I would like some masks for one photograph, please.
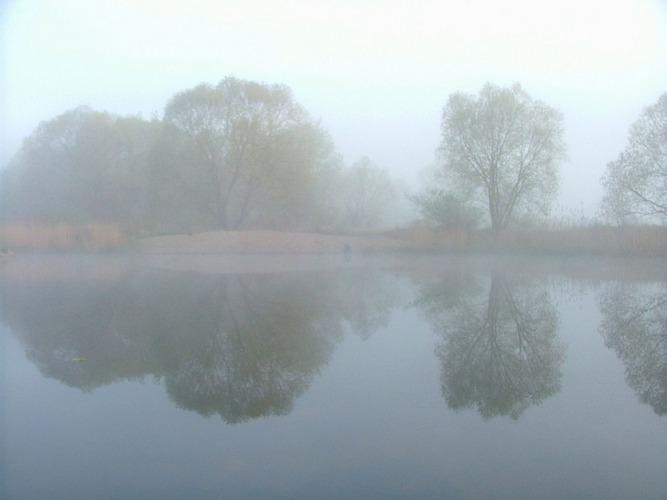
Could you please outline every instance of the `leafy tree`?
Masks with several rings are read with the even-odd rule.
[[[417,207],[424,221],[446,229],[472,229],[478,226],[483,215],[482,211],[476,207],[472,207],[463,199],[453,193],[449,193],[437,188],[430,187],[418,194],[413,196],[408,196],[409,200]]]
[[[10,168],[3,172],[0,197],[3,218],[26,221],[83,223],[109,221],[125,225],[155,226],[165,229],[264,227],[304,227],[320,225],[334,219],[339,163],[329,136],[294,99],[288,87],[225,78],[216,86],[202,85],[174,96],[166,107],[164,120],[145,121],[137,117],[120,117],[81,106],[41,124],[26,140]]]
[[[667,220],[667,93],[663,93],[653,106],[647,107],[630,129],[628,145],[616,160],[609,163],[602,181],[605,191],[602,202],[603,213],[612,220],[621,223],[632,217]]]
[[[537,210],[546,212],[557,191],[558,185],[557,165],[565,156],[561,113],[539,101],[533,100],[520,85],[516,84],[510,88],[503,88],[487,83],[477,97],[459,92],[450,96],[442,115],[442,141],[438,151],[443,163],[443,174],[450,179],[460,193],[472,193],[479,202],[488,209],[492,229],[496,234],[507,227],[517,213]]]
[[[147,167],[160,126],[158,121],[149,122],[137,117],[119,117],[82,106],[43,123],[26,139],[7,174],[7,212],[10,218],[43,222],[73,222],[112,221],[128,224],[144,220],[147,213]]]
[[[279,224],[288,225],[303,223],[312,213],[312,207],[317,203],[318,175],[332,165],[333,149],[327,135],[295,100],[289,88],[282,85],[268,85],[227,77],[216,86],[204,84],[175,95],[165,107],[164,121],[170,127],[168,140],[164,144],[163,159],[174,158],[170,165],[167,161],[159,167],[170,171],[168,177],[175,179],[198,213],[221,229],[232,229],[252,225],[270,226]]]

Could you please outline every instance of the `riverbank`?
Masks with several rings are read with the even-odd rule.
[[[358,253],[383,252],[400,250],[404,244],[400,239],[383,236],[353,236],[274,231],[211,231],[189,235],[167,235],[138,240],[133,246],[139,252],[153,254],[210,254],[214,253],[227,254],[325,254],[353,252]]]
[[[262,230],[226,231],[207,231],[191,234],[176,234],[137,238],[138,231],[126,231],[116,225],[102,224],[82,226],[60,224],[56,225],[28,225],[0,226],[0,248],[8,252],[51,252],[64,253],[133,252],[143,254],[226,254],[230,255],[305,254],[319,255],[353,253],[399,253],[525,255],[666,257],[667,253],[667,228],[662,226],[629,226],[617,227],[598,225],[558,228],[534,227],[518,230],[507,230],[495,235],[488,230],[446,230],[416,225],[373,235],[354,235]]]

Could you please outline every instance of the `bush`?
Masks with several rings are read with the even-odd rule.
[[[446,230],[470,230],[475,228],[479,225],[483,215],[480,209],[471,206],[462,199],[451,193],[447,193],[438,189],[430,188],[419,194],[412,196],[408,196],[409,200],[416,206],[425,222],[432,224]]]

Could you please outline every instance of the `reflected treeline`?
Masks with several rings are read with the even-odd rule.
[[[171,399],[178,405],[205,415],[218,414],[227,422],[239,422],[252,418],[289,412],[296,398],[308,388],[314,377],[329,360],[336,344],[347,326],[358,335],[366,337],[386,323],[396,299],[382,282],[383,274],[357,269],[353,271],[273,274],[215,275],[187,272],[136,270],[112,279],[88,279],[80,276],[64,279],[0,280],[0,311],[3,319],[27,347],[28,356],[44,375],[87,391],[114,381],[154,376],[164,381]]]
[[[509,416],[515,420],[532,404],[538,404],[559,392],[561,379],[561,366],[564,359],[564,347],[557,337],[558,316],[545,287],[518,282],[500,273],[494,273],[486,286],[474,279],[473,275],[447,276],[441,282],[423,287],[415,305],[425,312],[441,338],[436,347],[436,353],[441,363],[441,385],[443,396],[452,410],[476,408],[485,419],[497,416]]]
[[[606,345],[614,350],[625,365],[626,377],[627,382],[636,392],[643,403],[650,405],[658,415],[667,415],[667,293],[664,289],[651,291],[647,288],[629,284],[619,284],[604,291],[600,297],[600,308],[603,318],[600,328]]]

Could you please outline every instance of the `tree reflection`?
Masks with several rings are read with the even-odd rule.
[[[434,328],[442,337],[435,350],[441,364],[441,385],[443,396],[452,410],[476,408],[485,419],[497,416],[509,416],[515,420],[532,404],[538,404],[560,391],[561,367],[564,357],[564,347],[557,339],[557,314],[548,294],[538,287],[513,283],[505,276],[493,274],[487,296],[479,292],[469,283],[465,283],[466,293],[455,296],[456,282],[444,282],[438,294],[432,287],[427,295],[422,295],[417,303],[434,322]],[[433,299],[438,296],[444,297],[448,300],[439,309]]]
[[[627,382],[636,392],[643,403],[650,405],[658,415],[667,415],[667,294],[662,290],[646,290],[642,292],[627,286],[618,286],[603,292],[600,298],[600,307],[603,318],[600,329],[607,346],[615,350],[618,356],[624,362]]]
[[[87,391],[118,380],[153,376],[164,381],[170,398],[178,405],[204,415],[219,414],[226,422],[236,422],[267,415],[285,414],[326,364],[346,327],[364,338],[385,323],[395,300],[381,283],[382,275],[369,272],[326,272],[238,275],[211,275],[185,272],[135,271],[114,279],[89,279],[78,277],[64,280],[0,281],[1,296],[0,309],[4,320],[27,347],[28,356],[44,375]]]
[[[166,383],[170,396],[178,404],[204,414],[219,413],[228,423],[269,414],[285,414],[290,410],[293,400],[308,388],[313,377],[328,360],[335,342],[341,335],[340,323],[334,310],[314,292],[313,288],[324,286],[321,282],[310,282],[305,288],[301,283],[282,280],[250,280],[246,277],[235,276],[233,280],[219,284],[219,308],[207,337],[195,345],[196,350],[180,358],[178,368],[166,376]]]

